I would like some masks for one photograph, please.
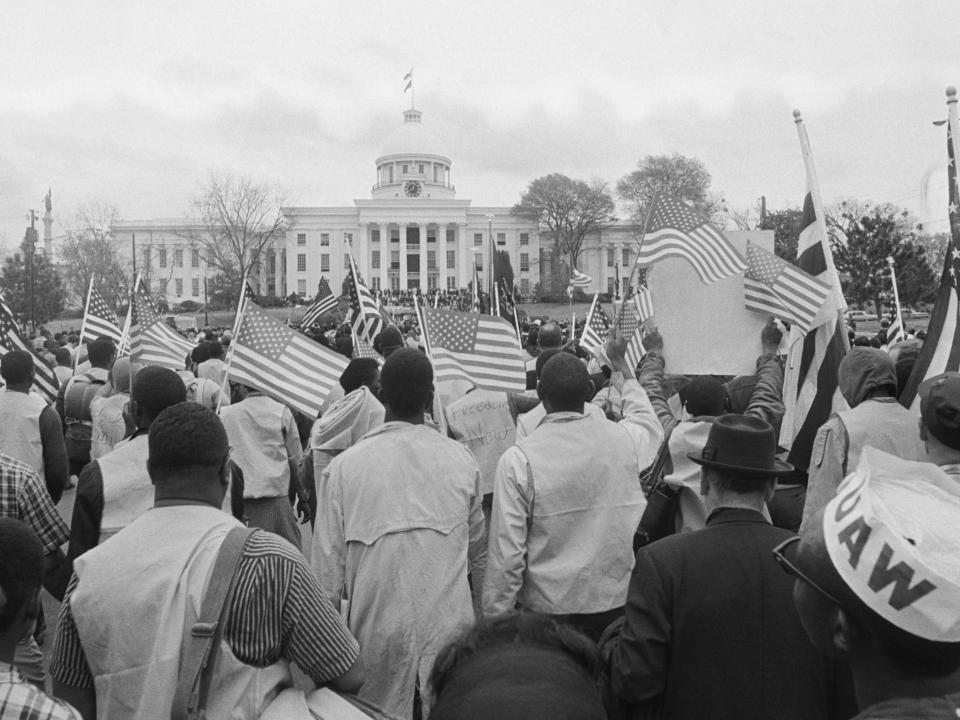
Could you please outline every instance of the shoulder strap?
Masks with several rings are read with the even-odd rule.
[[[222,623],[228,598],[232,595],[237,569],[244,545],[255,528],[237,527],[229,532],[220,547],[202,603],[200,614],[192,628],[183,653],[178,684],[171,711],[171,720],[186,720],[203,716],[210,684],[210,677],[223,628]]]

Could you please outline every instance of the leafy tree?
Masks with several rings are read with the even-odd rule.
[[[284,219],[281,213],[282,198],[278,189],[255,182],[250,178],[211,174],[207,182],[201,188],[193,203],[199,229],[187,231],[184,237],[203,250],[207,265],[213,271],[224,276],[237,291],[244,274],[251,276],[260,269],[261,258],[266,247],[273,239],[281,237],[284,230]]]
[[[497,250],[494,265],[494,282],[500,284],[501,287],[509,288],[513,288],[514,284],[514,273],[511,262],[509,252],[502,250]]]
[[[95,288],[101,293],[109,306],[114,307],[117,300],[127,296],[132,278],[132,267],[119,251],[118,243],[111,234],[111,227],[121,219],[116,206],[95,202],[89,202],[80,206],[69,226],[61,247],[60,255],[64,265],[66,285],[73,299],[82,305],[86,298],[91,279]]]
[[[47,322],[58,316],[64,307],[67,293],[60,275],[42,254],[35,254],[32,259],[33,269],[33,295],[34,319],[38,324]],[[25,319],[29,317],[28,289],[29,277],[24,258],[19,252],[7,257],[0,272],[0,290],[14,314]]]
[[[758,224],[757,229],[774,230],[774,250],[776,255],[794,264],[798,262],[797,250],[802,221],[802,210],[798,208],[788,208],[779,211],[767,212]]]
[[[907,211],[890,204],[873,205],[869,202],[843,201],[828,214],[828,223],[841,232],[839,236],[834,236],[832,240],[834,261],[841,278],[845,296],[857,303],[873,302],[876,314],[880,315],[882,302],[889,298],[890,286],[887,257],[892,257],[895,261],[901,304],[911,304],[930,299],[936,288],[936,276],[928,261],[923,247],[913,242],[913,220]]]
[[[239,298],[241,278],[228,278],[224,273],[219,273],[207,281],[207,302],[209,310],[225,310],[236,309]]]
[[[637,168],[617,181],[616,190],[618,197],[629,205],[634,221],[641,226],[655,196],[659,193],[683,200],[708,217],[713,217],[721,208],[722,200],[710,194],[708,190],[713,179],[701,160],[675,153],[671,155],[649,155],[637,162]]]
[[[596,179],[589,183],[571,178],[559,173],[554,173],[532,180],[520,201],[511,210],[513,215],[545,226],[553,236],[553,264],[554,282],[566,283],[566,279],[559,279],[565,274],[569,278],[569,269],[561,260],[567,257],[570,264],[576,267],[586,236],[614,220],[614,203],[606,183]]]
[[[924,249],[926,256],[931,267],[936,273],[942,272],[946,258],[946,254],[951,237],[949,232],[940,232],[934,234],[920,233],[914,240],[915,243]]]

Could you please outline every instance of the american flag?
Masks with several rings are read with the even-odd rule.
[[[371,344],[379,332],[389,323],[386,319],[381,308],[360,278],[351,254],[349,254],[350,271],[346,279],[346,294],[349,305],[349,316],[348,320],[355,334],[360,338]]]
[[[808,138],[802,123],[798,118],[797,125],[806,171],[807,191],[804,199],[798,243],[798,265],[805,272],[829,285],[832,291],[818,317],[814,330],[803,334],[799,328],[792,328],[785,372],[783,396],[786,409],[781,427],[780,445],[789,450],[788,461],[802,471],[807,471],[817,430],[835,411],[844,410],[847,405],[838,391],[838,367],[847,350],[848,343],[844,323],[840,321],[840,314],[845,308],[838,277],[834,267]]]
[[[636,305],[639,312],[640,320],[644,323],[653,321],[654,313],[652,295],[646,282],[647,271],[638,267],[638,289],[636,293]]]
[[[120,343],[122,332],[116,322],[117,318],[115,311],[110,308],[98,290],[94,288],[91,279],[81,330],[81,343],[94,340],[102,336],[108,337],[116,343]]]
[[[38,356],[31,349],[21,336],[12,312],[5,302],[0,299],[0,357],[11,350],[22,350],[30,353],[33,358],[35,371],[33,389],[41,395],[49,403],[55,402],[59,391],[59,382],[53,370]]]
[[[482,306],[480,295],[480,281],[479,272],[476,263],[476,258],[474,258],[473,265],[472,311],[480,314]]]
[[[587,287],[592,283],[592,278],[588,275],[578,270],[577,268],[573,267],[569,285],[575,287],[580,287],[582,288]]]
[[[902,325],[900,316],[896,315],[893,320],[893,321],[887,330],[887,346],[891,347],[898,342],[905,340],[906,336]]]
[[[958,282],[960,278],[960,193],[957,182],[955,139],[959,130],[957,120],[957,100],[954,94],[948,97],[949,118],[947,136],[949,204],[948,211],[951,237],[947,250],[939,287],[921,353],[899,398],[901,404],[908,408],[914,406],[918,401],[917,388],[924,380],[943,372],[960,370],[960,324],[958,320],[960,305]]]
[[[464,379],[483,389],[498,391],[523,391],[526,386],[525,366],[519,340],[511,324],[495,316],[424,307],[422,311],[424,335],[438,381]]]
[[[749,310],[767,314],[794,324],[805,334],[810,330],[816,317],[832,291],[829,285],[748,241],[747,246],[747,269],[744,276],[745,307]]]
[[[277,400],[313,418],[317,417],[331,388],[336,384],[349,362],[346,358],[302,334],[289,329],[282,323],[272,318],[257,305],[248,299],[245,303],[237,335],[232,344],[233,352],[229,368],[230,380],[258,389]]]
[[[579,343],[582,347],[595,356],[600,355],[609,332],[609,321],[603,309],[598,306],[598,295],[595,295],[584,324]]]
[[[352,358],[373,358],[381,362],[383,359],[381,355],[375,351],[371,345],[357,336],[351,329],[352,337]]]
[[[321,278],[318,285],[318,291],[313,302],[306,310],[301,320],[301,328],[308,328],[317,322],[321,316],[337,307],[337,300],[332,291],[326,278]]]
[[[645,315],[640,302],[640,293],[637,293],[624,301],[620,311],[616,315],[615,319],[620,335],[629,338],[624,357],[634,370],[638,367],[645,352],[642,342],[645,327],[644,322],[652,316]],[[642,289],[649,294],[645,287]]]
[[[195,346],[166,324],[157,312],[149,295],[139,282],[133,295],[130,334],[130,350],[131,360],[146,365],[155,365],[175,370],[183,370],[187,356]]]
[[[721,232],[682,201],[659,193],[655,199],[644,238],[640,248],[638,262],[643,265],[650,265],[666,258],[675,257],[684,258],[692,264],[703,282],[708,284],[742,272],[746,267],[744,260]]]

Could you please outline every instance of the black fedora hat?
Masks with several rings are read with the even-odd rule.
[[[712,425],[705,445],[700,455],[688,453],[687,457],[697,464],[727,471],[741,477],[766,478],[791,474],[794,470],[793,466],[775,458],[777,444],[775,431],[769,423],[757,417],[737,414],[728,414],[716,418]]]

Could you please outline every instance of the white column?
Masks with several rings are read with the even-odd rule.
[[[407,289],[407,272],[408,274],[407,263],[406,230],[407,230],[406,223],[399,223],[399,244],[400,266],[399,272],[400,282],[400,291]]]
[[[381,288],[385,290],[389,290],[389,284],[388,271],[390,263],[390,249],[389,226],[385,223],[379,224],[380,238],[380,248],[381,262],[379,272],[381,280]]]

